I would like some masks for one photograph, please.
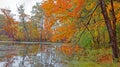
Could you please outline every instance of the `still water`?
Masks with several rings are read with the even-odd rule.
[[[64,55],[59,51],[56,49],[60,47],[60,45],[51,45],[47,44],[49,45],[33,44],[35,45],[31,44],[33,45],[29,44],[0,44],[0,67],[67,67],[66,61],[64,59]]]

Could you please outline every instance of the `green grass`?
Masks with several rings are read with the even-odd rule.
[[[76,60],[72,61],[68,64],[68,67],[119,67],[117,64],[113,63],[99,63],[91,61],[74,61]],[[87,59],[87,58],[86,57],[86,59]]]
[[[113,63],[110,59],[110,63],[108,58],[108,60],[107,62],[105,58],[105,62],[103,58],[103,61],[98,62],[99,59],[105,56],[106,57],[108,57],[110,55],[111,57],[112,53],[111,49],[102,49],[92,50],[86,49],[88,50],[85,50],[82,52],[75,55],[69,56],[70,57],[66,56],[66,60],[68,60],[68,67],[119,67],[120,63]],[[112,60],[112,57],[111,58]]]

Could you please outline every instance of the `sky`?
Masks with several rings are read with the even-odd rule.
[[[36,4],[36,2],[42,2],[44,0],[0,0],[0,8],[3,8],[10,9],[12,13],[17,15],[18,14],[17,11],[17,6],[22,5],[20,4],[24,4],[25,12],[25,13],[30,15],[31,9],[32,11],[32,6]]]

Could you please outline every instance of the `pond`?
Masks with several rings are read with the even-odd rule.
[[[48,45],[34,44],[35,45],[31,44],[33,45],[29,44],[0,44],[0,67],[67,67],[66,61],[64,59],[64,55],[58,50],[56,49],[60,47],[60,45],[54,45],[46,44]]]

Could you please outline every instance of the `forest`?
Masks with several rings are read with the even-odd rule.
[[[60,55],[61,59],[60,57],[61,60],[55,59],[56,62],[59,62],[59,64],[55,66],[55,62],[52,66],[51,65],[54,60],[54,57],[50,64],[46,64],[49,66],[41,66],[36,62],[38,64],[31,66],[25,66],[25,64],[22,65],[24,66],[20,66],[18,67],[72,67],[119,67],[120,65],[120,0],[44,0],[40,3],[36,3],[32,8],[31,15],[26,14],[25,11],[24,5],[22,4],[17,7],[17,12],[19,16],[20,17],[16,20],[14,17],[15,13],[11,13],[11,10],[9,9],[4,8],[0,8],[0,56],[0,65],[2,64],[1,62],[6,61],[1,58],[1,52],[5,53],[4,52],[7,48],[3,48],[6,43],[8,48],[12,45],[13,46],[17,45],[17,47],[12,47],[14,51],[17,50],[18,46],[23,48],[26,50],[21,54],[13,54],[15,53],[5,55],[4,57],[9,59],[9,61],[6,62],[8,63],[4,63],[4,67],[13,67],[11,61],[15,61],[11,59],[15,56],[19,56],[19,55],[23,57],[23,62],[27,55],[30,59],[30,57],[37,56],[39,51],[41,50],[40,57],[42,56],[42,52],[47,51],[45,50],[50,49],[52,54],[46,54],[47,58],[52,57],[55,52],[55,56],[57,59]],[[37,43],[42,42],[52,43],[46,45],[52,45],[52,47],[46,46],[44,46],[47,44],[44,44],[35,45],[36,41]],[[11,43],[9,46],[9,42],[17,42],[21,43],[22,41],[22,44]],[[31,44],[22,45],[25,42],[29,43],[33,43]],[[11,48],[7,51],[11,50],[12,52],[12,49]],[[46,60],[43,57],[42,60]],[[49,60],[47,60],[43,62],[47,62]],[[60,46],[58,45],[56,44],[60,44]],[[53,47],[55,48],[53,51]]]

